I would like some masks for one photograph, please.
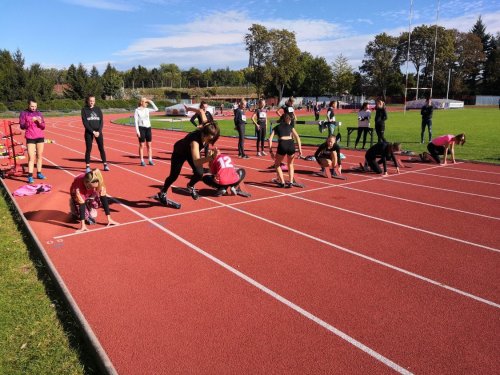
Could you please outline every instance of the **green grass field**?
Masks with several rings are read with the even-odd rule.
[[[60,298],[41,261],[30,251],[35,245],[24,230],[20,229],[20,221],[5,198],[3,188],[0,187],[0,220],[1,224],[0,243],[0,374],[16,375],[37,374],[88,374],[97,373],[85,346],[78,326]]]
[[[492,163],[500,163],[500,154],[498,150],[500,142],[500,111],[496,108],[484,108],[468,107],[464,109],[446,110],[435,110],[433,118],[433,137],[445,134],[453,134],[466,133],[467,141],[463,147],[457,147],[456,154],[457,159],[471,160]],[[419,153],[426,150],[426,144],[420,144],[420,127],[421,119],[420,112],[416,110],[404,112],[389,112],[386,124],[386,140],[403,143],[404,150],[411,150]],[[156,120],[152,121],[152,127],[169,129],[174,128],[192,132],[194,128],[186,117],[182,122],[168,122]],[[336,120],[342,122],[341,133],[343,138],[342,143],[344,147],[347,140],[347,127],[357,126],[357,115],[354,113],[337,115]],[[317,127],[308,125],[297,125],[298,135],[321,137]],[[237,136],[232,120],[219,120],[219,124],[223,135],[232,136]],[[321,144],[322,139],[302,137],[303,143],[310,144]],[[301,120],[314,120],[314,115],[298,117]],[[131,120],[127,117],[116,122],[124,124],[129,124]],[[247,135],[253,135],[253,127],[247,125]],[[356,133],[351,134],[351,148],[353,145]],[[320,119],[324,119],[324,111]],[[427,142],[427,133],[424,138]]]

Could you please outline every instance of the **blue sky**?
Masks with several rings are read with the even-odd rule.
[[[349,1],[265,0],[230,1],[144,0],[17,0],[3,3],[0,15],[0,48],[13,52],[19,48],[25,57],[26,64],[39,63],[46,67],[66,68],[71,64],[83,63],[87,67],[94,65],[102,72],[108,62],[121,71],[140,64],[150,69],[162,63],[175,63],[184,70],[194,66],[203,70],[223,68],[240,69],[248,64],[248,56],[242,38],[254,22],[270,28],[284,28],[295,32],[299,48],[316,56],[323,56],[330,63],[340,54],[346,56],[353,68],[357,68],[363,59],[365,46],[377,34],[384,32],[395,35],[408,29],[410,0]],[[456,28],[461,31],[469,31],[480,14],[489,34],[500,32],[500,0],[440,0],[439,24],[448,28]],[[438,0],[413,0],[413,26],[435,23]]]

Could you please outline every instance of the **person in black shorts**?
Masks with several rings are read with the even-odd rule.
[[[278,176],[278,180],[277,182],[279,187],[285,187],[289,188],[293,186],[299,187],[303,187],[303,185],[298,183],[294,180],[294,165],[293,165],[295,157],[295,145],[294,138],[297,143],[299,151],[299,155],[302,156],[302,150],[300,137],[295,129],[292,125],[292,117],[286,112],[282,117],[282,118],[279,124],[273,128],[269,140],[269,150],[271,155],[274,159],[275,164],[274,165]],[[289,176],[289,181],[286,185],[281,164],[286,154],[287,160]],[[274,154],[272,144],[274,135],[278,135],[278,146],[276,154]]]
[[[382,174],[382,171],[379,164],[383,164],[383,172],[383,176],[387,176],[387,160],[389,159],[393,161],[396,168],[397,173],[400,174],[400,167],[405,167],[397,160],[395,153],[401,151],[400,143],[395,143],[381,142],[374,145],[367,150],[365,156],[365,165],[360,165],[364,171],[368,171],[368,168],[374,172],[378,174]],[[380,158],[378,162],[376,158]]]
[[[321,144],[315,152],[314,156],[319,165],[321,166],[324,177],[335,177],[341,175],[341,167],[340,148],[336,141],[336,136],[332,134],[328,136],[327,141]]]
[[[199,151],[207,144],[215,144],[220,135],[220,129],[215,121],[207,123],[201,128],[188,134],[182,139],[175,143],[171,159],[171,168],[169,176],[165,180],[164,185],[156,197],[163,205],[169,205],[169,201],[167,195],[168,188],[176,181],[180,174],[183,165],[187,160],[193,171],[193,175],[188,183],[187,188],[192,198],[196,200],[199,199],[199,195],[194,185],[202,179],[203,173],[203,165],[214,159],[216,152],[210,151],[208,155],[202,158]],[[177,208],[181,208],[179,204]]]

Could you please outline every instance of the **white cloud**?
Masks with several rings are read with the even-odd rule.
[[[178,25],[155,25],[154,30],[161,36],[135,40],[126,48],[114,54],[119,57],[120,64],[141,65],[153,67],[165,62],[172,62],[183,68],[195,66],[203,69],[207,67],[217,68],[229,66],[234,69],[245,67],[248,62],[248,53],[245,49],[244,37],[252,23],[258,23],[269,29],[285,29],[295,32],[299,48],[310,53],[314,56],[323,56],[330,64],[339,53],[347,57],[352,67],[356,69],[361,63],[367,43],[374,38],[375,33],[356,34],[357,27],[346,23],[342,25],[319,19],[292,19],[254,20],[247,13],[232,11],[223,12],[219,11],[200,16],[189,23]],[[444,17],[448,12],[441,15],[439,25],[449,28],[457,28],[462,31],[469,31],[480,14],[472,12],[456,18]],[[376,33],[386,32],[390,35],[398,35],[408,29],[408,22],[403,10],[395,10],[392,14],[385,13],[387,17],[399,17],[399,24],[392,22],[387,24],[395,26],[391,29],[378,29]],[[488,32],[493,34],[500,31],[500,12],[483,14],[482,18]],[[448,6],[457,6],[462,1],[455,0],[448,2]],[[420,25],[423,21],[418,22],[414,20],[412,26]],[[432,24],[435,20],[426,24]]]
[[[113,0],[62,0],[65,2],[71,4],[85,7],[105,10],[126,11],[128,12],[136,10],[135,6],[123,1]]]

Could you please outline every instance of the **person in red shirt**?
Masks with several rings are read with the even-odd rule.
[[[234,166],[230,156],[223,154],[216,148],[214,149],[215,155],[214,159],[209,162],[210,174],[203,175],[203,182],[209,186],[217,189],[216,196],[220,196],[228,194],[228,190],[232,192],[233,195],[238,195],[246,197],[250,197],[251,195],[241,189],[245,175],[245,170],[241,168],[237,169]]]
[[[70,208],[71,212],[80,222],[81,226],[78,232],[88,231],[87,224],[95,224],[95,219],[97,215],[96,209],[103,206],[108,222],[108,226],[120,224],[111,218],[104,180],[98,168],[92,171],[81,174],[75,177],[70,188]]]

